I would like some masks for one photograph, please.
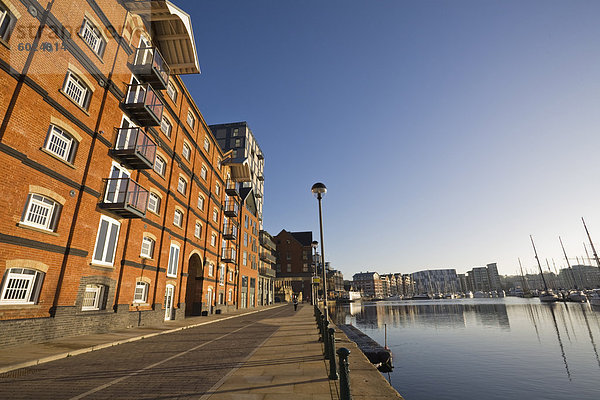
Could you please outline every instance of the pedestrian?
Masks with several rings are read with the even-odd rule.
[[[293,303],[294,307],[294,311],[297,311],[298,304],[298,300],[297,297],[294,297]]]

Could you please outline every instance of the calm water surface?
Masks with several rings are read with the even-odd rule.
[[[406,400],[453,399],[465,400],[520,399],[575,399],[579,400],[600,399],[600,310],[591,308],[589,304],[566,303],[540,304],[538,299],[502,298],[494,299],[429,300],[367,303],[335,306],[331,311],[336,323],[353,324],[378,342],[384,345],[384,324],[387,324],[387,342],[394,355],[394,372],[385,375]]]

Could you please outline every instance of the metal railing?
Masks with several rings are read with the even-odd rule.
[[[226,248],[222,248],[222,255],[221,257],[223,261],[235,262],[236,258],[236,254],[237,255],[235,247],[224,247]]]
[[[156,155],[156,143],[142,130],[138,127],[134,127],[130,128],[117,128],[117,138],[113,149],[118,151],[129,150],[133,151],[146,159],[153,165]]]
[[[153,73],[158,77],[162,84],[162,86],[166,86],[168,83],[170,72],[170,66],[167,64],[159,50],[155,47],[141,47],[136,49],[133,58],[132,65],[136,71],[136,75],[142,74],[148,74]]]
[[[230,222],[229,223],[225,223],[223,227],[223,233],[224,237],[231,239],[236,239],[238,230],[237,226]]]
[[[136,107],[145,109],[160,123],[164,106],[162,102],[157,94],[150,84],[147,83],[143,84],[130,84],[123,102],[126,108]]]
[[[147,207],[149,192],[144,188],[132,179],[128,177],[124,177],[122,178],[108,178],[104,180],[104,189],[103,204],[115,205],[115,208],[121,207],[126,208],[132,208],[140,212],[145,213]]]

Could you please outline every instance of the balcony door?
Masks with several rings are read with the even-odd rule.
[[[115,148],[119,150],[135,148],[135,141],[137,136],[136,131],[137,126],[128,118],[124,114],[121,125]]]
[[[105,194],[105,203],[125,203],[127,196],[127,190],[130,174],[127,170],[123,168],[119,165],[113,162],[111,172],[107,184],[107,188]]]

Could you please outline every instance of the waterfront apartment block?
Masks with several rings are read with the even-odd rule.
[[[311,297],[311,291],[312,277],[314,273],[312,267],[312,232],[308,231],[302,232],[291,232],[283,230],[277,235],[273,237],[276,245],[276,295],[282,300],[287,299],[286,292],[286,288],[290,288],[294,296],[298,296],[300,301],[309,301]]]
[[[467,272],[467,282],[468,290],[474,291],[482,291],[486,292],[494,290],[501,290],[502,286],[500,280],[496,263],[491,263],[484,267],[475,267]]]
[[[42,340],[70,334],[98,332],[243,307],[255,307],[259,267],[259,236],[262,207],[262,179],[256,178],[260,185],[253,185],[253,167],[221,148],[179,75],[199,72],[190,16],[169,1],[113,1],[107,0],[31,2],[0,0],[0,167],[5,177],[0,235],[0,343],[7,345]]]
[[[455,269],[434,269],[430,270],[425,270],[416,272],[412,274],[412,279],[414,280],[415,292],[418,293],[454,293],[458,291],[460,286]]]
[[[276,263],[276,257],[274,253],[276,252],[276,245],[272,236],[266,230],[261,230],[259,233],[260,252],[259,259],[259,275],[257,305],[264,305],[271,304],[274,300],[274,282],[276,275],[275,265]]]
[[[353,285],[356,290],[360,291],[362,297],[373,298],[383,298],[384,296],[382,281],[380,275],[376,272],[361,272],[353,275]]]
[[[246,121],[242,122],[210,125],[210,128],[215,135],[220,146],[225,151],[232,151],[231,156],[233,161],[237,163],[246,165],[250,171],[250,180],[241,184],[245,188],[252,188],[256,199],[258,218],[261,223],[260,228],[262,228],[262,220],[264,185],[264,155]]]

